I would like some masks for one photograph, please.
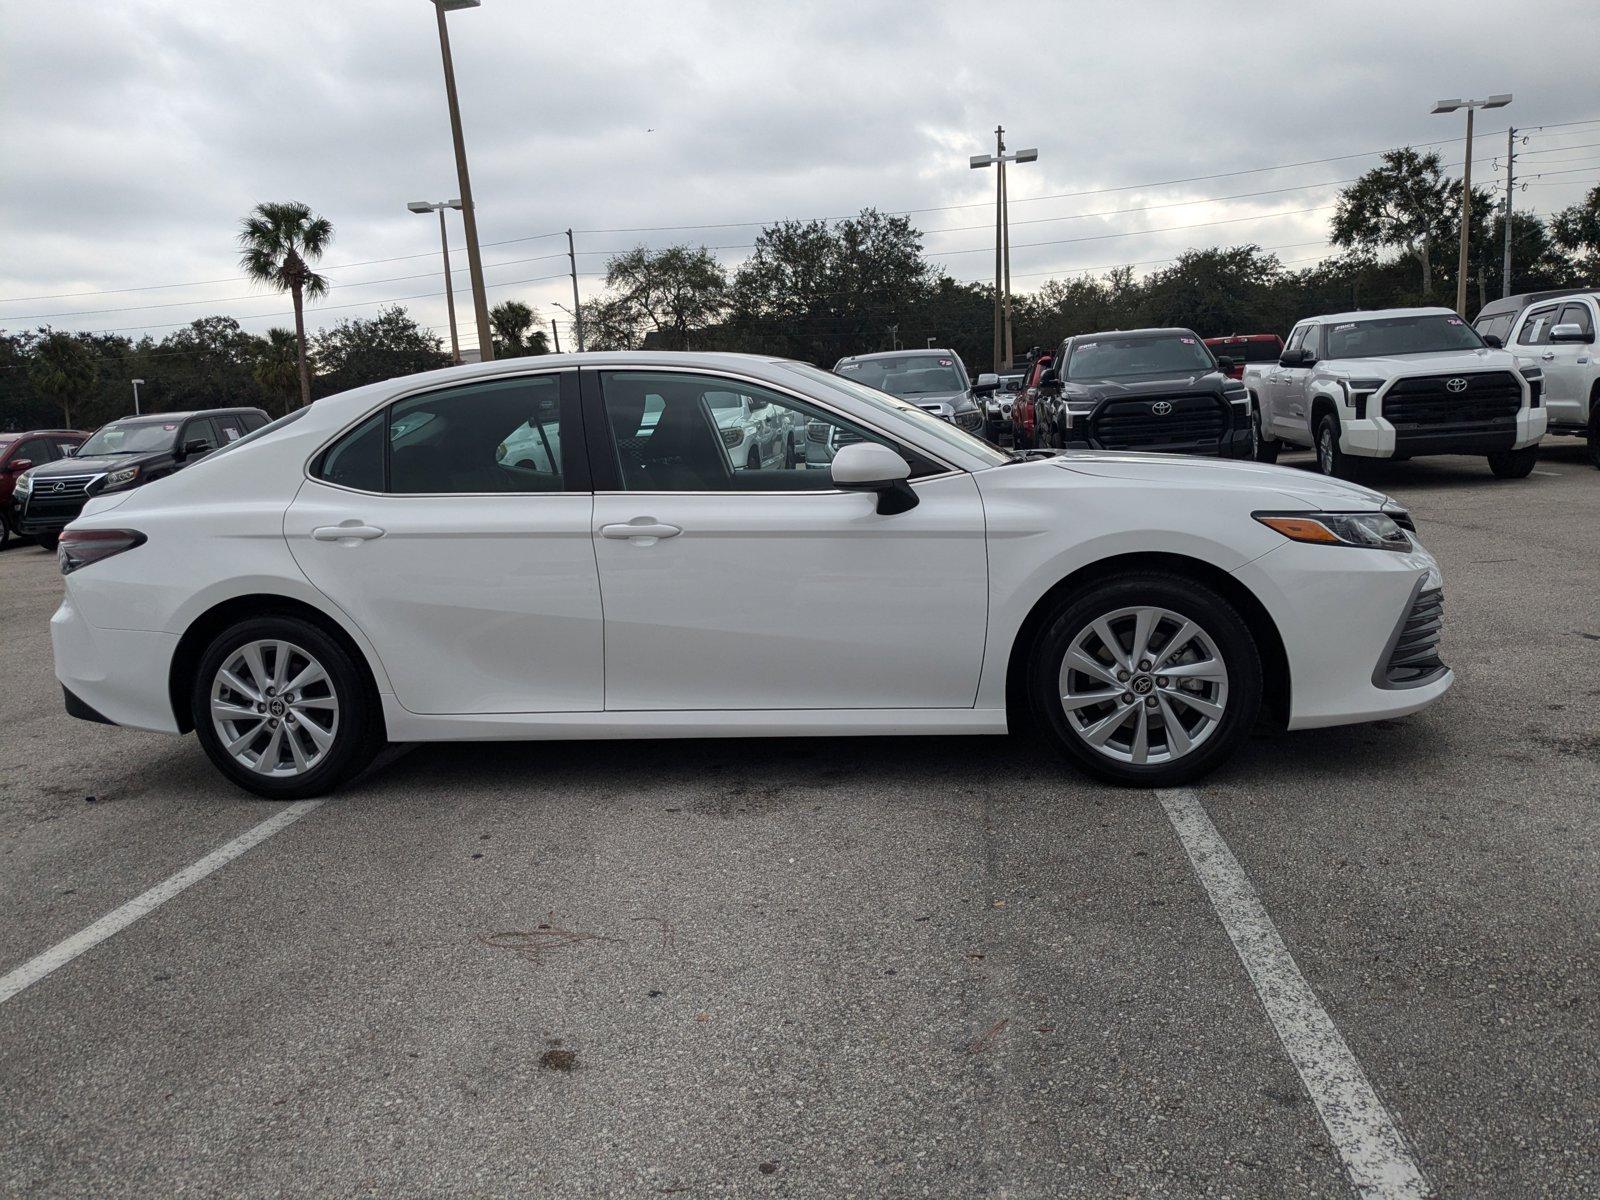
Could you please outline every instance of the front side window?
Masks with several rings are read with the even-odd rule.
[[[1334,359],[1377,357],[1482,349],[1484,344],[1478,334],[1459,316],[1443,314],[1425,314],[1338,323],[1327,327],[1327,357]]]
[[[1293,330],[1284,350],[1284,354],[1301,348],[1312,325],[1302,325]]]
[[[1557,306],[1551,305],[1531,311],[1525,320],[1517,339],[1518,345],[1542,345],[1548,343],[1548,332],[1555,322]]]
[[[1121,337],[1116,335],[1099,335],[1073,344],[1066,365],[1064,378],[1075,381],[1093,381],[1147,375],[1213,371],[1217,367],[1210,352],[1195,336],[1174,334],[1170,336]]]
[[[204,454],[215,450],[219,443],[218,436],[210,418],[192,420],[188,422],[183,433],[183,446],[186,447],[193,443],[203,443],[205,447]]]
[[[81,457],[143,453],[170,449],[175,445],[179,427],[179,422],[146,421],[142,422],[114,422],[103,427],[87,440],[80,451]]]
[[[313,465],[313,476],[342,487],[405,494],[469,494],[550,492],[563,491],[569,471],[563,448],[563,409],[559,376],[545,375],[481,382],[406,398],[371,416],[326,450]]]
[[[742,381],[689,373],[617,371],[600,374],[611,448],[623,489],[643,492],[724,491],[819,491],[832,489],[829,465],[838,448],[859,441],[877,442],[911,458],[910,452],[859,425],[783,393]],[[920,462],[913,459],[914,475]]]
[[[1591,341],[1594,335],[1594,330],[1592,318],[1587,306],[1580,303],[1568,303],[1562,310],[1556,324],[1574,324],[1579,326]]]

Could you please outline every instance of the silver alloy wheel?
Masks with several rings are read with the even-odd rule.
[[[1170,763],[1193,753],[1214,734],[1224,716],[1228,699],[1228,672],[1213,637],[1191,619],[1162,607],[1129,607],[1110,612],[1089,623],[1069,644],[1060,669],[1059,692],[1067,722],[1089,747],[1115,761],[1140,765]]]
[[[280,640],[257,640],[236,648],[218,670],[211,685],[210,706],[214,729],[226,752],[247,769],[262,775],[283,778],[301,776],[318,765],[334,746],[339,730],[340,705],[331,679],[321,664],[302,647]]]
[[[1319,432],[1317,450],[1319,468],[1322,473],[1329,476],[1334,475],[1334,437],[1331,423],[1324,422]]]

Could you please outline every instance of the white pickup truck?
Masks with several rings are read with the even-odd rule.
[[[1524,364],[1538,367],[1542,373],[1550,434],[1568,434],[1587,437],[1589,460],[1600,469],[1600,353],[1596,353],[1600,324],[1600,289],[1585,287],[1513,296],[1487,304],[1474,320],[1474,327],[1490,346],[1502,344]]]
[[[1274,462],[1283,444],[1316,449],[1318,469],[1328,475],[1352,479],[1364,459],[1404,460],[1418,455],[1461,454],[1484,455],[1497,478],[1523,478],[1532,470],[1548,418],[1541,399],[1541,370],[1487,344],[1455,312],[1441,307],[1357,312],[1315,317],[1296,324],[1277,363],[1247,364],[1243,379],[1252,396],[1254,457],[1259,461]]]

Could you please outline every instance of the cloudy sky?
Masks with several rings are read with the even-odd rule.
[[[1297,266],[1322,256],[1332,196],[1389,145],[1434,143],[1459,174],[1464,117],[1428,115],[1435,97],[1514,92],[1513,107],[1481,115],[1474,177],[1502,185],[1507,123],[1523,128],[1517,206],[1544,214],[1575,201],[1600,178],[1600,96],[1594,64],[1600,19],[1594,0],[1233,3],[824,0],[642,3],[490,0],[449,17],[491,303],[516,296],[565,323],[565,228],[576,228],[581,287],[598,289],[607,253],[639,243],[702,242],[735,266],[767,219],[850,215],[865,206],[913,213],[932,259],[962,280],[992,272],[992,173],[967,169],[1003,122],[1011,147],[1038,146],[1040,161],[1011,171],[1014,283],[1025,290],[1054,275],[1131,262],[1145,271],[1189,247],[1256,242]],[[0,0],[0,326],[163,332],[202,314],[229,313],[253,331],[286,322],[286,301],[240,280],[234,239],[240,217],[259,200],[301,199],[333,222],[337,237],[324,261],[334,287],[311,321],[370,315],[398,298],[427,326],[445,329],[436,220],[407,213],[406,201],[457,195],[433,10],[419,0]]]

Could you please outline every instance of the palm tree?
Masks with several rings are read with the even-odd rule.
[[[520,301],[507,300],[490,310],[490,322],[494,333],[501,341],[505,358],[549,354],[548,335],[539,327],[541,323],[537,310]]]
[[[87,398],[98,378],[98,363],[78,337],[58,331],[47,333],[32,349],[28,374],[33,387],[41,394],[61,406],[64,427],[71,428],[74,403]]]
[[[252,378],[266,393],[283,398],[285,414],[292,405],[292,399],[299,386],[299,354],[296,336],[291,330],[275,327],[268,330],[265,339],[260,343],[255,363],[252,369]]]
[[[313,214],[307,205],[300,202],[260,203],[243,222],[239,242],[242,249],[241,266],[252,279],[291,293],[293,301],[300,400],[302,407],[311,402],[303,305],[305,298],[316,299],[325,295],[329,286],[326,278],[313,272],[308,264],[320,258],[334,233],[330,222]]]

